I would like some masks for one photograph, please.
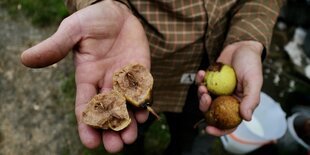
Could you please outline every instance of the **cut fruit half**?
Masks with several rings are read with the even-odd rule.
[[[152,89],[154,80],[151,74],[148,70],[148,69],[143,66],[139,64],[131,64],[127,66],[126,66],[120,70],[114,73],[113,78],[113,88],[125,96],[126,100],[133,105],[137,107],[144,108],[145,108],[154,115],[158,118],[160,118],[159,117],[150,106],[151,94]]]
[[[111,129],[115,131],[119,131],[125,128],[130,124],[131,120],[128,113],[126,105],[126,100],[123,96],[123,95],[118,92],[114,90],[109,91],[111,92],[107,92],[99,94],[95,96],[88,102],[86,110],[83,112],[82,117],[83,122],[87,124],[96,128],[107,129]]]

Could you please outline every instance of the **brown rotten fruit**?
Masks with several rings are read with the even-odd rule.
[[[119,92],[125,97],[128,102],[137,107],[144,108],[145,108],[153,114],[158,118],[160,118],[159,117],[150,106],[151,90],[152,92],[153,82],[153,78],[150,72],[143,66],[139,64],[131,64],[114,73],[113,78],[113,89],[117,90]]]
[[[128,113],[126,105],[126,99],[118,92],[114,90],[112,90],[112,91],[99,94],[95,96],[89,101],[87,105],[87,109],[83,112],[82,117],[83,122],[87,124],[96,128],[107,129],[111,129],[115,131],[118,131],[123,129],[129,125],[131,121],[131,120]]]
[[[236,127],[241,123],[242,119],[239,113],[240,102],[234,97],[232,96],[219,96],[212,102],[211,106],[207,112],[205,114],[206,121],[208,125],[214,126],[220,129],[231,129]]]

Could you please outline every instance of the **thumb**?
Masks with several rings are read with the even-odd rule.
[[[255,109],[258,105],[260,101],[260,94],[261,86],[262,82],[252,83],[254,82],[249,82],[249,83],[245,85],[244,95],[242,100],[240,110],[241,110],[241,114],[245,120],[250,121],[253,113]],[[262,81],[260,80],[262,79],[258,78],[254,81]]]
[[[35,68],[45,67],[53,64],[59,61],[65,57],[73,47],[80,39],[80,29],[77,18],[78,17],[72,16],[69,17],[63,20],[58,29],[53,35],[35,46],[28,49],[22,53],[21,57],[21,61],[24,65],[28,67]]]

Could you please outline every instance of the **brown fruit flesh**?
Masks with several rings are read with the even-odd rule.
[[[113,75],[113,88],[122,94],[123,94],[128,101],[137,107],[144,107],[144,103],[145,104],[150,101],[152,86],[153,88],[153,78],[149,71],[143,66],[139,64],[132,64],[134,65],[129,65],[117,72]]]
[[[239,102],[235,97],[231,96],[218,96],[212,103],[210,109],[206,112],[205,117],[208,125],[214,126],[220,129],[231,129],[236,127],[241,123],[242,119],[239,112],[240,103]]]
[[[86,110],[83,112],[82,119],[84,123],[97,128],[106,129],[111,129],[117,131],[121,130],[128,126],[131,121],[131,120],[128,113],[126,105],[126,100],[121,94],[114,90],[111,91],[100,94],[99,94],[95,96],[88,102]]]
[[[126,105],[126,101],[137,107],[141,107],[145,108],[153,114],[158,118],[160,117],[153,111],[154,110],[150,107],[149,102],[151,95],[151,90],[153,86],[153,78],[148,70],[143,66],[139,64],[131,64],[114,73],[113,78],[113,91],[102,94],[99,94],[93,97],[89,103],[88,102],[87,108],[83,113],[83,122],[91,126],[98,128],[107,129],[111,129],[117,131],[122,130],[130,124],[131,120],[128,114]]]
[[[160,116],[150,107],[150,103],[151,93],[153,85],[154,80],[150,72],[143,66],[139,64],[133,64],[125,67],[113,75],[113,89],[117,90],[118,91],[125,96],[126,100],[133,105],[137,107],[144,108],[145,108],[160,120]]]

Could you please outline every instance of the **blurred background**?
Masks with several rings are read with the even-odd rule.
[[[0,7],[0,132],[0,155],[11,155],[24,154],[39,155],[43,154],[72,155],[92,155],[107,154],[102,147],[92,150],[85,148],[81,143],[78,136],[74,111],[74,99],[75,93],[73,61],[71,54],[60,62],[47,68],[39,69],[30,69],[21,65],[19,57],[22,51],[32,46],[54,33],[61,20],[69,14],[62,0],[0,0]],[[263,91],[279,103],[288,118],[297,112],[302,112],[309,120],[310,92],[310,3],[306,0],[287,0],[286,5],[282,8],[280,16],[274,30],[270,53],[264,62],[264,82]],[[164,119],[155,122],[147,133],[145,142],[146,154],[155,155],[160,155],[169,142],[168,128]],[[286,148],[286,141],[280,138],[276,144],[265,145],[247,154],[309,154],[309,150],[295,142],[294,148]],[[233,154],[224,149],[220,138],[211,138],[202,132],[195,145],[197,154]],[[309,130],[305,123],[303,127],[296,130],[301,139],[309,145]]]

